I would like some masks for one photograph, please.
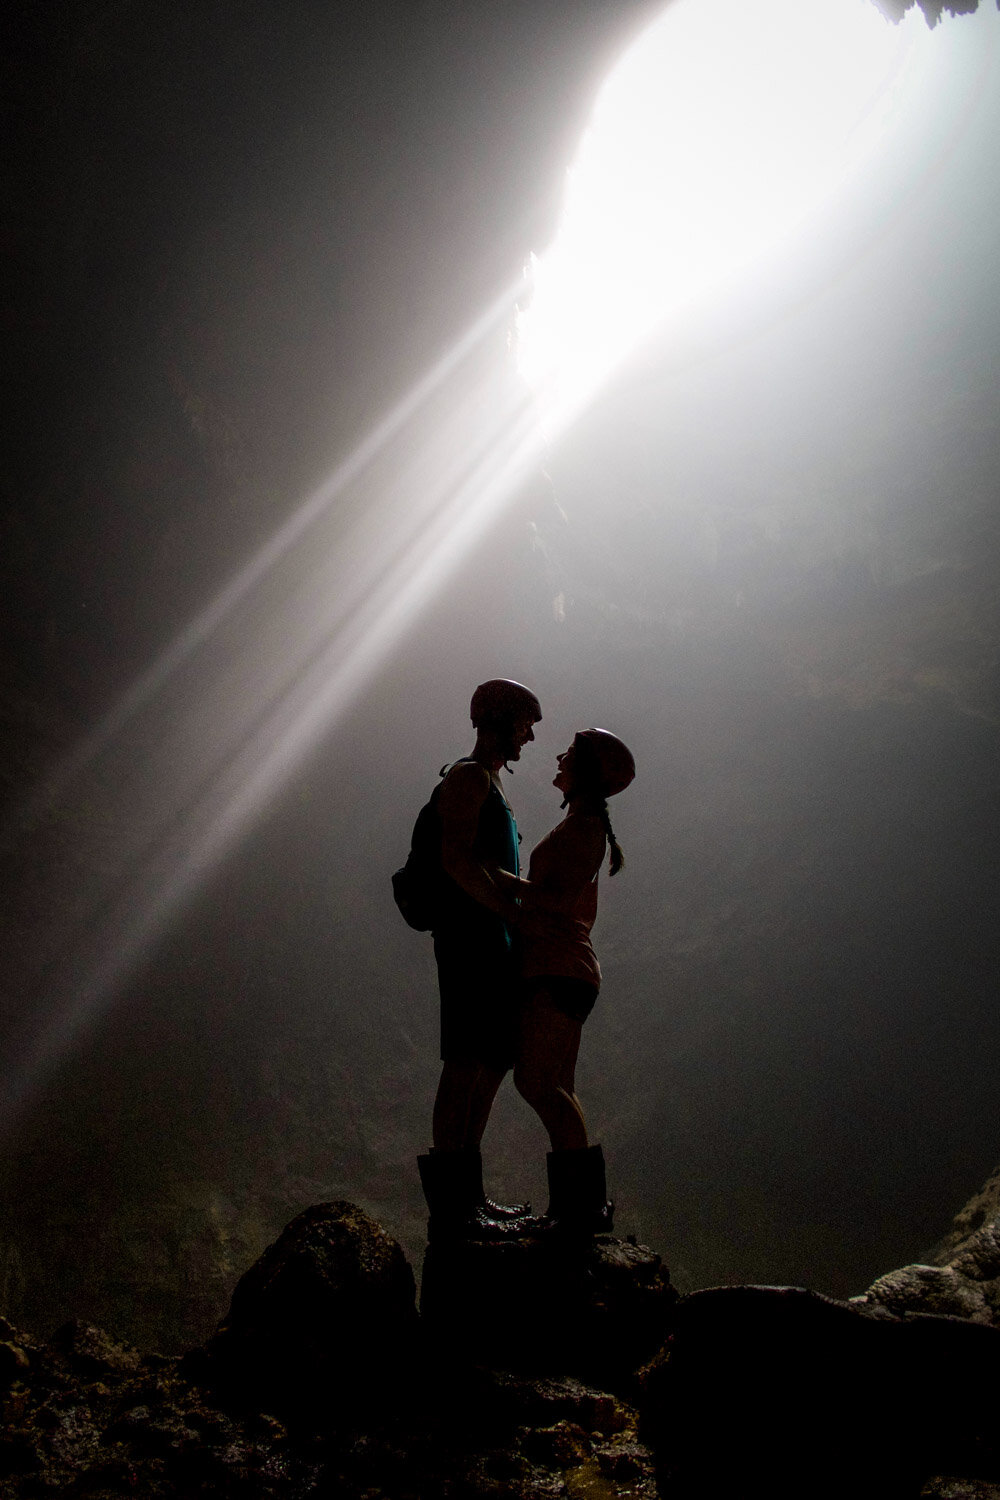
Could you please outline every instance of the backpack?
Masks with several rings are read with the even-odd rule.
[[[412,929],[423,932],[431,930],[435,923],[440,903],[443,872],[441,861],[441,826],[436,804],[441,785],[434,789],[428,802],[421,808],[413,828],[410,850],[405,864],[393,873],[391,880],[394,900],[403,918]],[[450,767],[444,766],[440,773],[442,778]]]

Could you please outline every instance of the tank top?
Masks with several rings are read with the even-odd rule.
[[[480,811],[473,851],[477,860],[487,866],[496,865],[516,875],[520,873],[518,831],[513,812],[496,782],[491,777],[489,791]],[[511,944],[511,933],[502,918],[481,905],[448,876],[442,874],[442,899],[443,921],[449,925],[472,921],[494,923],[503,929],[508,948]]]
[[[572,911],[568,912],[537,911],[525,916],[521,928],[523,946],[521,967],[524,978],[555,976],[582,980],[599,988],[602,972],[589,936],[598,912],[598,872],[593,878],[583,889]],[[543,883],[561,864],[559,831],[566,825],[560,824],[536,845],[529,862],[528,880]]]

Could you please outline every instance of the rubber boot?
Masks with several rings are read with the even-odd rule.
[[[547,1171],[550,1194],[550,1201],[546,1216],[557,1229],[578,1236],[589,1236],[613,1231],[614,1204],[607,1199],[605,1163],[601,1146],[594,1145],[585,1148],[548,1152],[547,1157]]]
[[[486,1196],[483,1186],[483,1173],[481,1152],[470,1147],[468,1154],[474,1159],[478,1182],[478,1203],[490,1219],[502,1223],[528,1219],[531,1214],[531,1206],[529,1202],[513,1205],[500,1204]]]
[[[500,1221],[491,1217],[482,1204],[481,1164],[478,1152],[458,1151],[433,1151],[417,1158],[421,1182],[430,1215],[428,1222],[428,1240],[432,1242],[514,1238],[521,1232],[521,1220]]]

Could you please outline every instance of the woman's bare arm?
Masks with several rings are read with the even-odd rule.
[[[603,860],[606,847],[606,836],[601,819],[583,814],[569,817],[550,834],[550,867],[544,880],[529,880],[501,870],[491,870],[492,877],[508,896],[516,897],[525,912],[535,910],[569,914],[574,911],[581,895],[597,873]]]

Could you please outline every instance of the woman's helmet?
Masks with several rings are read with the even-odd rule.
[[[470,714],[473,725],[477,728],[481,725],[505,725],[520,717],[531,716],[532,722],[539,722],[542,717],[540,702],[535,694],[521,683],[507,679],[493,679],[479,685],[472,696]]]
[[[611,732],[598,728],[590,728],[577,733],[573,741],[576,752],[576,771],[584,778],[595,777],[601,797],[608,798],[627,788],[635,777],[635,764],[633,756],[623,741]]]

